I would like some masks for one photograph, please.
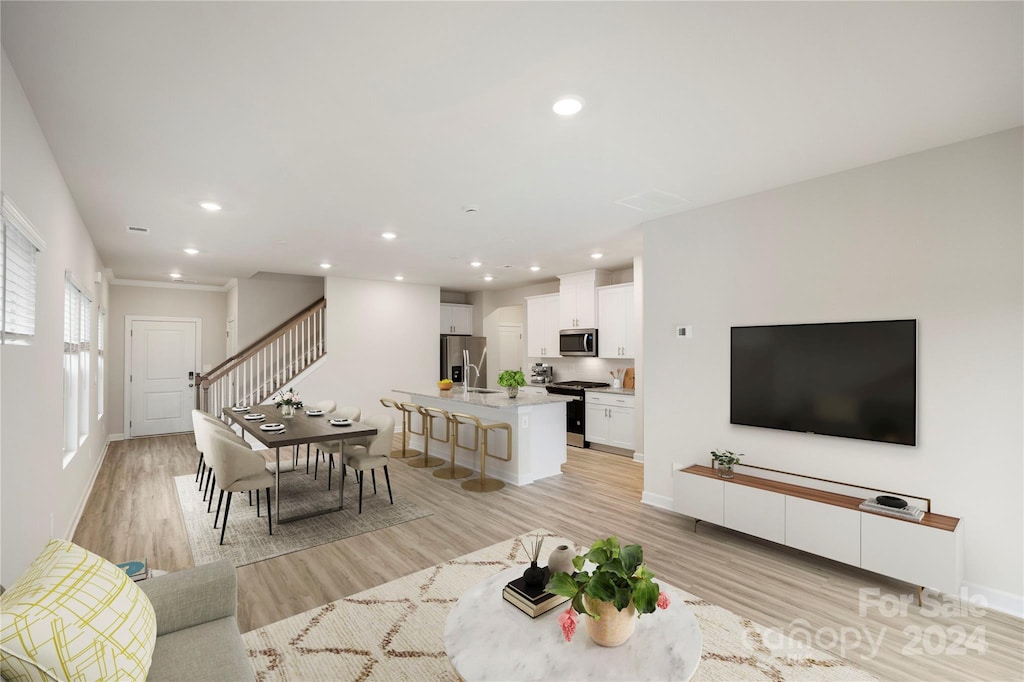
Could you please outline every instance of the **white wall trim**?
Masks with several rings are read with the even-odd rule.
[[[91,475],[89,483],[84,492],[78,504],[74,515],[64,536],[64,540],[72,541],[94,486],[96,480],[106,458],[110,443],[114,440],[122,440],[113,438],[113,434],[109,434],[103,447],[103,451]]]
[[[132,322],[137,321],[176,322],[194,322],[196,326],[196,373],[200,372],[202,368],[202,318],[186,317],[174,317],[139,315],[125,315],[124,332],[124,377],[132,377]],[[132,381],[123,381],[123,424],[129,424],[121,436],[131,439],[131,393]]]
[[[19,210],[6,194],[0,192],[0,213],[2,217],[19,229],[39,251],[44,251],[46,247],[46,242],[39,231],[23,212]]]
[[[177,283],[166,281],[154,281],[116,278],[108,268],[108,284],[115,286],[127,286],[191,290],[218,292],[227,292],[231,287],[231,281],[223,285],[212,285],[188,283]]]
[[[973,596],[980,595],[988,604],[980,608],[989,608],[1020,618],[1024,618],[1024,596],[1015,594],[984,586],[966,582],[962,584],[968,595]]]
[[[126,438],[124,433],[111,433],[108,437],[108,443],[118,441],[125,440]]]
[[[642,503],[651,506],[674,512],[672,497],[662,495],[650,492],[645,490],[642,495]]]
[[[639,452],[634,452],[633,456],[633,460],[637,462],[642,463],[644,462],[644,454]]]

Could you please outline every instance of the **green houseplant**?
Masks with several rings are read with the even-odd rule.
[[[546,587],[547,592],[571,598],[570,606],[560,618],[559,622],[566,640],[570,641],[576,627],[576,613],[590,617],[586,621],[588,633],[595,642],[603,646],[617,646],[625,642],[633,632],[636,620],[634,616],[654,612],[655,608],[668,608],[669,601],[653,580],[654,575],[643,562],[643,549],[638,545],[621,546],[616,536],[594,542],[587,553],[573,558],[573,567],[577,570],[572,575],[563,572],[553,573]],[[583,570],[587,562],[593,565],[592,571]]]
[[[503,370],[498,377],[498,385],[505,388],[510,398],[514,398],[517,396],[519,387],[526,385],[525,377],[522,371],[518,370]]]
[[[725,478],[733,478],[733,466],[740,463],[740,457],[745,456],[742,454],[736,454],[730,451],[716,451],[710,453],[714,462],[717,466],[717,470],[720,477]]]

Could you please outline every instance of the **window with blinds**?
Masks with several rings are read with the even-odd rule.
[[[91,301],[67,272],[65,282],[64,363],[64,467],[68,465],[89,433],[89,398],[90,320]]]
[[[27,344],[34,335],[35,327],[36,280],[36,254],[39,250],[36,245],[13,221],[8,218],[5,211],[0,228],[0,288],[2,288],[2,310],[0,335],[4,344],[16,343]]]
[[[99,310],[98,314],[97,333],[97,403],[98,419],[104,414],[105,395],[104,379],[105,373],[105,365],[104,354],[106,318],[107,316],[105,310]]]

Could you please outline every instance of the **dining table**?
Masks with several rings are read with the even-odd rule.
[[[286,518],[280,517],[280,481],[281,465],[280,452],[282,447],[296,446],[372,436],[377,434],[377,429],[353,420],[347,426],[332,426],[330,414],[311,416],[301,409],[295,410],[293,416],[287,418],[280,409],[272,405],[256,405],[243,410],[229,407],[223,410],[222,415],[241,428],[244,434],[248,434],[268,448],[274,450],[276,458],[275,475],[275,514],[278,518],[278,523],[287,523],[340,510],[342,503],[342,486],[339,482],[339,504],[337,508],[328,508]],[[282,431],[264,431],[259,426],[272,423],[285,424]],[[247,414],[262,414],[266,419],[257,421],[244,419]]]

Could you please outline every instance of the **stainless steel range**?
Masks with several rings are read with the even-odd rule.
[[[591,446],[585,439],[586,428],[585,417],[585,389],[607,387],[611,384],[604,382],[580,381],[563,381],[547,385],[546,389],[549,394],[553,394],[570,396],[574,399],[566,405],[567,427],[566,441],[568,445],[585,448]]]

